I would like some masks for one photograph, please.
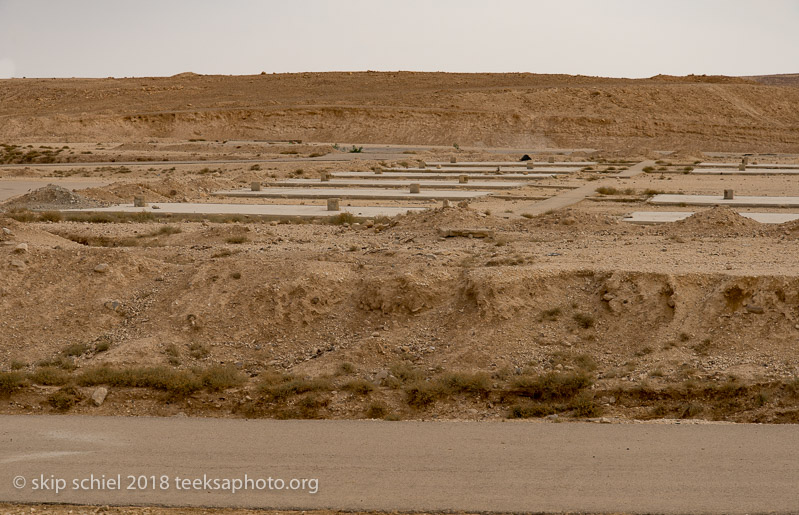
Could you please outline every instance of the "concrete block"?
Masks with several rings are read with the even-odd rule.
[[[527,161],[526,164],[526,168],[529,169],[533,169],[535,165],[536,164],[532,161]]]
[[[734,197],[734,190],[732,189],[725,189],[723,199],[726,200],[732,200]]]
[[[321,181],[324,182],[329,182],[331,178],[331,174],[327,173],[323,173],[321,176]]]
[[[551,155],[548,159],[548,163],[555,163],[555,158],[552,156]]]
[[[421,192],[421,185],[418,183],[411,183],[410,186],[409,190],[411,194],[417,194]]]
[[[382,168],[378,168],[373,172],[377,175],[381,175],[383,174],[383,170]]]
[[[466,175],[460,175],[458,178],[459,183],[462,184],[468,183],[468,176]]]
[[[742,159],[741,164],[745,165],[744,166],[748,165],[748,157],[745,157],[745,155]]]
[[[143,196],[134,196],[134,207],[146,207],[146,204]]]
[[[338,198],[328,198],[327,201],[327,210],[330,211],[339,211],[340,209],[340,199]]]
[[[457,163],[457,158],[453,156],[452,158],[451,156],[450,163]]]
[[[252,181],[254,182],[251,182],[251,191],[261,191],[261,183],[256,181]]]
[[[743,163],[739,164],[738,169],[740,171],[745,171],[746,169],[746,164],[742,162]]]

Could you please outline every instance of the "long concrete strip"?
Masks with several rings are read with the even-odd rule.
[[[566,174],[579,172],[581,167],[565,167],[535,168],[531,169],[527,168],[502,166],[498,167],[484,166],[464,166],[462,167],[421,168],[412,168],[396,167],[382,168],[387,172],[445,173],[456,174],[462,174],[466,172],[485,173],[533,173],[560,174]]]
[[[518,182],[495,181],[491,182],[485,181],[470,180],[464,183],[453,182],[451,177],[449,181],[437,180],[383,180],[361,179],[332,179],[328,181],[322,181],[318,179],[288,179],[275,182],[263,183],[263,187],[292,187],[331,188],[400,188],[409,189],[411,184],[419,184],[422,188],[435,190],[444,189],[512,189],[521,187],[527,184]]]
[[[792,164],[788,163],[758,163],[756,164],[747,164],[745,168],[770,168],[793,169],[799,169],[799,163]],[[737,169],[741,162],[703,162],[695,165],[694,166],[702,168],[733,168]]]
[[[498,180],[530,181],[554,178],[555,174],[545,173],[510,173],[492,174],[468,172],[464,172],[455,174],[451,173],[438,173],[438,171],[428,171],[410,172],[400,171],[398,172],[386,172],[379,174],[372,172],[331,172],[331,176],[335,178],[355,178],[379,180],[415,179],[440,180],[447,180],[451,181],[461,175],[467,176],[470,181],[473,180],[484,181],[489,180],[493,181]]]
[[[690,173],[701,175],[732,175],[745,176],[768,175],[799,175],[799,169],[787,168],[756,168],[748,167],[744,170],[740,170],[731,168],[727,169],[719,168],[699,168],[695,169]]]
[[[622,221],[642,225],[650,225],[675,222],[690,217],[695,212],[672,212],[668,211],[652,212],[639,212],[633,212],[623,218]],[[743,212],[740,215],[758,222],[768,224],[780,224],[799,220],[799,214],[785,213],[771,213]]]
[[[464,166],[468,167],[473,166],[487,166],[527,167],[530,161],[499,161],[491,162],[471,161],[457,162],[433,161],[431,162],[425,162],[425,166],[436,166],[459,167]],[[582,167],[595,165],[598,163],[589,161],[575,162],[566,161],[564,162],[534,162],[532,166],[539,167]]]
[[[648,202],[660,205],[683,205],[714,206],[753,207],[799,207],[799,197],[767,196],[736,196],[732,199],[724,199],[723,196],[703,195],[661,194],[653,196]]]
[[[340,206],[340,211],[327,211],[326,206],[302,205],[229,204],[201,203],[152,203],[143,208],[128,204],[99,208],[72,210],[64,210],[64,212],[96,212],[137,213],[141,212],[181,214],[234,214],[258,216],[276,219],[303,217],[313,218],[334,216],[342,212],[350,213],[358,217],[394,216],[412,211],[420,211],[426,208],[406,207],[351,206]]]
[[[490,191],[467,190],[462,191],[422,189],[420,193],[412,193],[395,190],[363,188],[269,188],[260,191],[238,190],[229,190],[213,192],[213,196],[256,198],[315,199],[335,198],[348,199],[383,200],[464,200],[490,195]]]
[[[298,421],[68,416],[0,416],[0,500],[11,502],[116,505],[217,506],[300,510],[313,509],[442,512],[587,512],[740,514],[744,513],[799,513],[796,484],[799,473],[799,425],[751,425],[719,424],[683,425],[487,422]]]

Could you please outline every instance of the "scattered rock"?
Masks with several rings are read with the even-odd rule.
[[[2,228],[2,233],[7,236],[12,237],[14,236],[14,232],[9,229],[5,227]]]
[[[27,267],[26,266],[24,262],[20,260],[11,260],[10,265],[12,269],[23,270]]]
[[[747,305],[746,308],[747,312],[754,314],[762,314],[764,313],[764,309],[762,306],[752,305]]]
[[[105,387],[99,387],[95,389],[91,396],[91,400],[95,406],[101,406],[105,400],[109,390]]]
[[[94,267],[93,271],[97,273],[103,274],[107,273],[110,269],[109,265],[105,263],[100,263]]]
[[[27,243],[19,243],[13,250],[14,253],[27,253],[28,251],[28,247]]]
[[[458,229],[452,228],[439,228],[438,231],[439,236],[444,238],[451,237],[483,238],[493,238],[495,234],[493,230],[485,228]]]
[[[112,311],[117,311],[121,308],[122,304],[122,303],[116,300],[109,300],[104,303],[104,307]]]

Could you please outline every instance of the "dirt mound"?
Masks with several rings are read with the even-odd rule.
[[[127,182],[118,182],[102,187],[83,190],[82,194],[98,201],[116,203],[131,203],[134,196],[143,196],[146,202],[166,202],[191,199],[206,198],[211,192],[236,186],[234,181],[201,177],[182,181],[171,179],[163,179],[158,181],[133,183]]]
[[[434,235],[438,237],[438,228],[496,228],[502,225],[501,221],[487,214],[465,207],[445,207],[402,215],[396,218],[392,228],[399,231],[412,231],[416,234]]]
[[[668,235],[681,236],[755,236],[763,234],[765,230],[763,224],[742,216],[728,207],[718,206],[694,214],[686,219],[670,224],[665,231]]]
[[[55,210],[66,209],[79,209],[86,208],[101,207],[103,204],[85,196],[56,185],[51,184],[26,194],[11,199],[2,204],[5,209]]]

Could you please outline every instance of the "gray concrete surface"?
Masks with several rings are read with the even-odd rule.
[[[648,202],[660,205],[690,205],[709,206],[722,205],[736,207],[799,207],[799,197],[767,196],[740,196],[736,194],[734,198],[725,200],[722,195],[694,195],[672,194],[660,194],[652,197]]]
[[[262,183],[263,188],[274,187],[357,188],[390,188],[394,189],[409,188],[411,184],[420,184],[423,190],[427,188],[432,189],[512,189],[527,185],[521,182],[489,181],[470,180],[466,183],[457,183],[457,177],[450,177],[450,180],[404,180],[400,179],[390,180],[356,179],[335,178],[328,181],[322,181],[318,179],[289,179],[273,182],[266,182]]]
[[[696,168],[690,173],[701,175],[737,175],[742,176],[765,175],[799,175],[799,169],[791,168],[770,168],[760,167],[754,168],[750,166],[747,166],[746,170],[739,170],[736,168]]]
[[[675,222],[689,217],[695,213],[691,211],[672,212],[674,211],[644,212],[633,212],[623,218],[622,221],[641,225],[650,225]],[[779,224],[799,220],[799,214],[785,213],[770,213],[742,212],[741,215],[761,223],[774,224]]]
[[[795,164],[785,163],[761,163],[753,164],[750,162],[754,159],[749,158],[750,163],[746,165],[746,168],[756,168],[754,169],[763,168],[788,169],[799,169],[799,163]],[[740,160],[736,162],[704,162],[694,165],[695,167],[704,168],[733,168],[737,169],[740,164]]]
[[[497,161],[493,162],[471,161],[467,161],[452,163],[448,161],[424,161],[428,167],[434,167],[440,165],[443,167],[475,167],[473,166],[527,167],[528,161]],[[545,162],[534,162],[533,166],[540,167],[574,167],[579,168],[587,166],[592,166],[597,164],[596,162],[584,161],[578,162],[562,161],[553,163]]]
[[[469,172],[449,173],[440,173],[436,170],[432,171],[396,171],[386,172],[379,174],[372,172],[331,172],[331,176],[337,178],[359,178],[379,180],[414,179],[443,180],[454,180],[461,175],[466,175],[471,180],[477,180],[482,181],[489,180],[493,181],[498,180],[530,181],[553,178],[556,176],[550,173],[531,173],[527,174],[515,173],[490,174]]]
[[[126,204],[101,208],[73,210],[67,210],[63,212],[114,212],[131,213],[142,212],[182,214],[236,214],[257,216],[278,219],[286,218],[307,217],[313,218],[335,216],[338,212],[327,211],[326,206],[320,205],[280,205],[244,204],[189,203],[150,203],[146,208],[136,207],[131,204]],[[409,207],[353,206],[341,205],[341,212],[347,212],[359,217],[393,216],[411,211],[419,211],[427,208]]]
[[[53,184],[72,190],[99,187],[104,186],[113,182],[109,180],[84,179],[86,180],[70,178],[69,179],[55,178],[16,178],[14,179],[0,179],[0,202],[16,196],[24,194],[48,185]]]
[[[584,423],[478,422],[289,421],[169,418],[109,418],[66,416],[0,416],[0,500],[16,502],[52,502],[109,505],[154,504],[172,506],[222,506],[269,508],[406,511],[695,513],[798,513],[799,449],[798,425],[654,424],[609,425]],[[245,474],[251,479],[306,479],[306,488],[290,491],[248,489],[232,493],[202,479],[243,479]],[[88,489],[91,476],[121,479],[121,488]],[[34,481],[64,479],[63,491],[34,489]],[[143,490],[128,490],[129,477],[143,477]],[[196,489],[176,479],[200,479]]]
[[[388,200],[462,200],[476,198],[489,195],[490,191],[465,190],[461,191],[422,189],[420,193],[413,194],[397,190],[361,188],[268,188],[261,191],[239,190],[228,190],[213,192],[213,196],[260,198],[284,198],[289,199],[296,198],[300,199],[327,198],[335,197],[345,199]]]
[[[442,166],[441,168],[433,167],[423,168],[411,167],[407,168],[401,167],[392,167],[382,168],[387,172],[419,172],[461,174],[467,172],[492,173],[496,173],[497,166]],[[568,174],[580,171],[580,167],[558,167],[542,168],[542,167],[530,169],[524,167],[512,166],[500,166],[500,172],[509,173],[515,173],[519,174],[524,172],[533,173],[560,174]]]

